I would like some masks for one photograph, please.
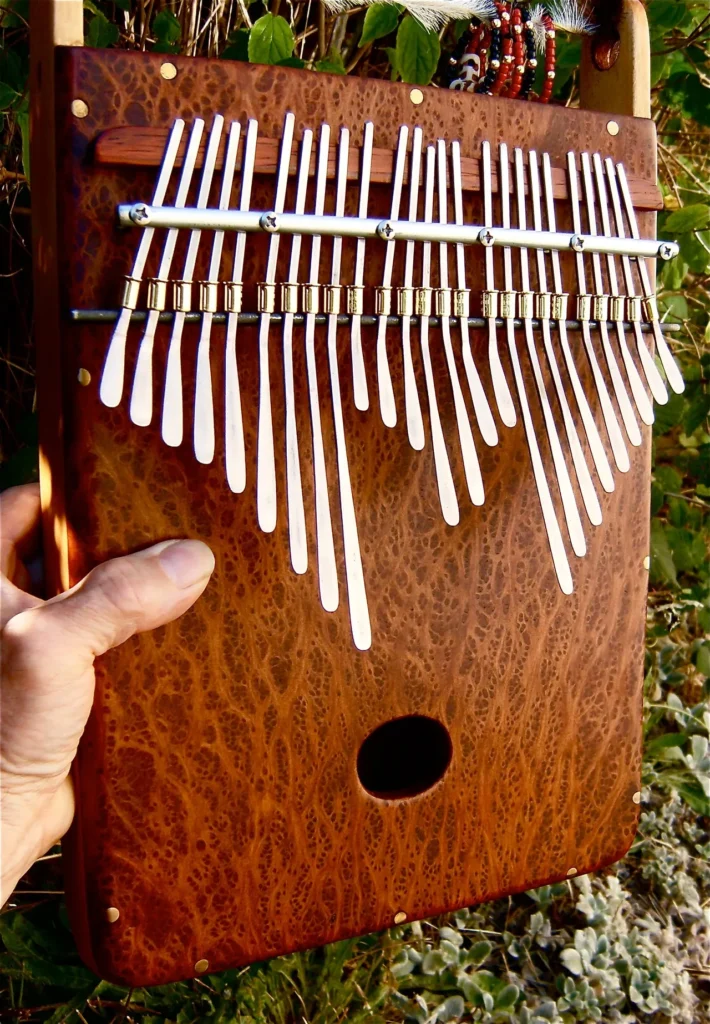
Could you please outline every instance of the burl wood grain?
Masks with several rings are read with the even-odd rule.
[[[403,910],[410,920],[595,869],[622,856],[634,836],[639,778],[642,647],[648,542],[649,444],[632,453],[632,469],[603,500],[604,524],[586,528],[590,554],[573,562],[576,593],[563,597],[555,580],[522,429],[501,430],[501,444],[488,450],[473,425],[487,494],[482,509],[468,504],[439,332],[431,332],[438,400],[461,507],[461,525],[445,527],[438,503],[431,448],[415,453],[406,442],[399,335],[390,329],[388,341],[399,419],[395,430],[383,427],[375,406],[374,337],[364,337],[372,410],[359,414],[352,402],[348,330],[340,335],[340,363],[348,450],[374,638],[370,652],[356,652],[351,639],[342,569],[340,609],[329,615],[319,605],[315,560],[310,432],[300,327],[295,331],[297,415],[311,563],[304,578],[290,570],[286,528],[280,333],[271,329],[271,365],[279,502],[277,530],[266,536],[256,526],[255,466],[258,381],[255,331],[240,328],[238,346],[248,465],[247,492],[235,497],[225,485],[222,444],[223,328],[214,328],[212,350],[218,445],[214,464],[200,467],[192,455],[190,436],[196,333],[188,328],[183,343],[186,439],[177,451],[161,443],[158,424],[168,327],[160,327],[155,354],[155,424],[145,429],[130,424],[125,400],[115,411],[99,403],[98,386],[110,330],[67,323],[45,345],[61,344],[62,387],[41,397],[66,417],[66,477],[53,482],[66,493],[72,583],[100,560],[169,537],[198,536],[216,552],[216,573],[200,602],[177,622],[123,644],[98,663],[96,701],[75,769],[78,812],[70,843],[71,915],[83,956],[102,976],[129,984],[161,983],[191,975],[198,960],[207,959],[210,971],[385,927]],[[424,104],[413,109],[406,86],[223,62],[178,59],[175,81],[160,78],[161,56],[86,50],[62,52],[58,85],[58,147],[63,307],[115,307],[138,237],[114,229],[115,204],[151,195],[153,171],[100,167],[92,161],[92,143],[100,132],[123,125],[167,127],[176,116],[258,117],[264,137],[278,139],[284,112],[294,110],[298,127],[349,124],[358,142],[364,118],[375,121],[375,146],[392,149],[400,123],[421,124],[427,141],[459,138],[465,158],[477,157],[482,138],[548,150],[559,168],[569,147],[623,158],[631,175],[654,181],[653,125],[622,118],[619,137],[607,136],[605,116],[426,89]],[[357,751],[370,732],[386,720],[413,713],[431,716],[449,729],[454,755],[438,785],[413,799],[379,800],[362,790],[356,772]],[[317,337],[321,405],[339,566],[342,554],[325,338]],[[474,351],[489,393],[484,338],[474,338]],[[480,252],[468,257],[471,286],[481,288]],[[73,119],[69,103],[77,96],[88,102],[88,117]],[[415,330],[416,373],[429,437],[424,388]],[[255,199],[268,206],[272,180],[256,182]],[[259,281],[264,267],[255,256],[246,264],[249,281]],[[129,337],[128,381],[141,329]],[[376,282],[380,255],[368,260],[368,282]],[[387,192],[373,190],[374,205],[387,206]],[[81,367],[92,374],[89,387],[76,382]],[[107,907],[119,908],[119,921],[107,923]]]

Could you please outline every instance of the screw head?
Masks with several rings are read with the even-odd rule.
[[[678,247],[672,243],[664,242],[660,244],[658,252],[659,257],[665,261],[668,261],[677,255]]]
[[[392,240],[395,235],[395,230],[390,221],[384,221],[378,225],[377,230],[379,237],[386,241]]]
[[[208,970],[209,966],[209,962],[204,958],[199,960],[195,963],[194,968],[196,974],[200,974],[204,973]]]
[[[581,236],[577,235],[573,235],[571,239],[570,244],[571,248],[576,252],[583,252],[585,247],[585,241]]]
[[[394,923],[397,925],[404,923],[407,919],[407,914],[403,911],[398,911],[394,916]]]
[[[479,235],[479,242],[486,247],[492,246],[495,240],[495,237],[490,228],[484,228]]]
[[[160,70],[161,77],[165,80],[173,80],[177,75],[177,67],[171,62],[166,62],[161,65]]]
[[[131,220],[138,224],[144,224],[149,218],[149,213],[145,204],[135,204],[130,213]]]
[[[71,110],[73,115],[78,118],[85,118],[89,112],[88,104],[82,99],[74,99],[71,104]]]
[[[260,221],[260,225],[262,229],[270,233],[274,233],[277,229],[278,225],[278,219],[276,213],[270,212],[263,215]]]
[[[105,915],[106,921],[111,924],[115,923],[120,917],[120,913],[118,909],[114,907],[106,908]]]
[[[424,95],[422,90],[418,88],[413,88],[410,92],[410,100],[413,104],[418,105],[422,103],[424,99]]]

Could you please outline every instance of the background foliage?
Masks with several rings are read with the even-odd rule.
[[[710,367],[710,5],[688,0],[648,0],[653,56],[654,117],[659,129],[660,179],[666,203],[659,233],[679,239],[682,257],[664,267],[659,283],[661,309],[686,327],[676,344],[689,388],[656,412],[652,500],[652,551],[645,695],[645,750],[641,821],[636,841],[624,861],[604,872],[441,918],[177,985],[128,992],[100,981],[79,963],[61,902],[61,850],[54,850],[33,868],[1,915],[0,1012],[11,1020],[179,1022],[197,1021],[333,1024],[339,1021],[514,1021],[526,1024],[584,1021],[710,1022],[710,635],[710,394],[707,375]],[[453,24],[440,34],[428,33],[393,4],[329,19],[319,3],[246,3],[241,0],[85,0],[86,42],[99,47],[115,46],[294,65],[312,71],[391,78],[421,84],[441,82],[448,54],[462,26]],[[0,0],[2,47],[0,51],[0,235],[3,301],[1,486],[33,479],[37,457],[33,397],[29,267],[28,59],[27,0]],[[556,98],[574,106],[579,43],[560,40]]]

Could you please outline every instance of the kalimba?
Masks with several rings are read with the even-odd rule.
[[[47,51],[57,124],[42,141],[56,161],[56,221],[52,193],[38,200],[43,492],[57,583],[71,586],[101,559],[171,537],[202,537],[217,556],[214,578],[194,610],[163,629],[133,639],[99,660],[95,706],[76,763],[77,818],[68,842],[70,904],[76,937],[85,960],[105,977],[129,984],[156,984],[370,931],[589,871],[620,858],[633,839],[639,797],[640,725],[652,407],[683,387],[655,308],[653,259],[672,259],[676,246],[653,240],[657,193],[654,125],[647,118],[524,104],[506,98],[237,63],[68,47]],[[644,43],[627,25],[620,61]]]

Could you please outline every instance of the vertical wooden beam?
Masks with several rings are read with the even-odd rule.
[[[54,80],[55,48],[61,45],[83,45],[83,0],[30,0],[30,158],[32,210],[34,303],[34,325],[37,359],[37,380],[40,452],[40,487],[42,503],[47,596],[67,588],[69,584],[67,536],[64,495],[62,385],[59,323],[60,319],[57,255],[56,150]]]
[[[642,0],[621,0],[618,27],[618,55],[614,63],[606,70],[600,70],[598,65],[613,54],[612,41],[589,39],[585,40],[580,74],[581,96],[580,106],[584,109],[601,111],[605,113],[649,118],[651,114],[650,100],[651,84],[651,70],[650,47],[647,15]]]

